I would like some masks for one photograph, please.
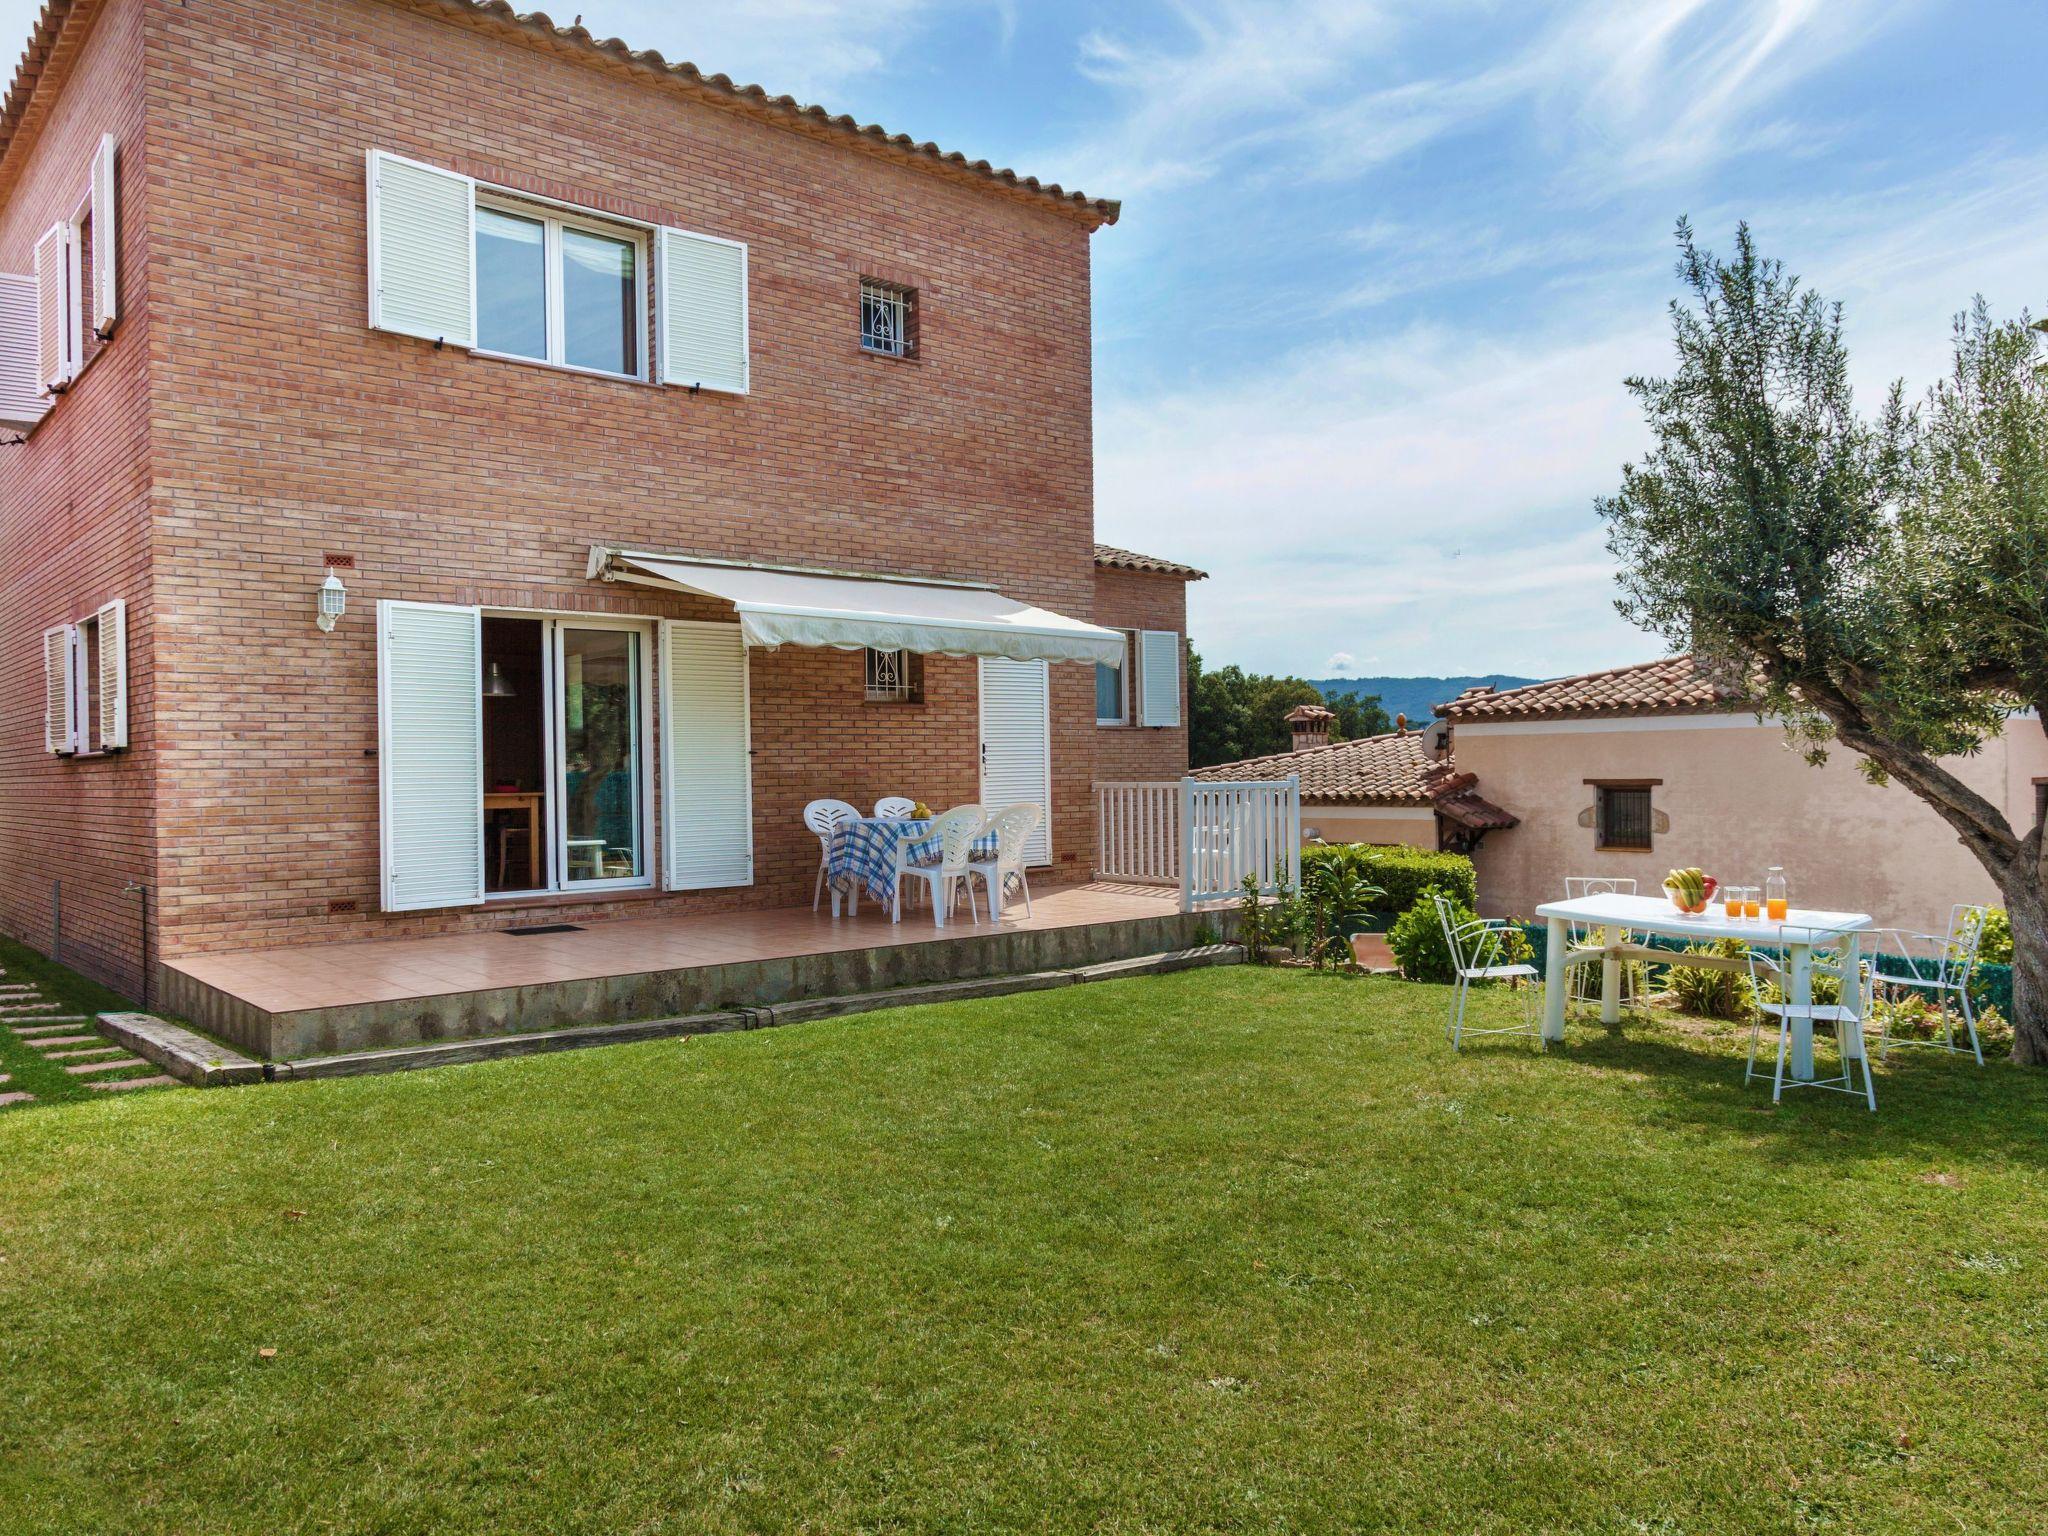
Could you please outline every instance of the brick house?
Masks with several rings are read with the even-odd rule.
[[[131,993],[153,966],[206,952],[808,903],[819,849],[799,818],[811,798],[1045,802],[1035,853],[1046,886],[1089,878],[1097,777],[1174,777],[1185,769],[1185,568],[1094,542],[1089,241],[1118,207],[512,11],[497,0],[50,0],[0,115],[0,530],[0,927]]]

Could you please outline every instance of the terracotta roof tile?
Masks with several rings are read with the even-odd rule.
[[[1500,692],[1484,687],[1469,689],[1447,704],[1437,706],[1436,714],[1454,723],[1502,719],[1673,715],[1726,712],[1742,705],[1745,695],[1708,676],[1687,654],[1651,662],[1548,681]]]
[[[1279,779],[1298,773],[1303,799],[1321,802],[1426,805],[1432,801],[1424,772],[1435,764],[1428,753],[1423,732],[1393,733],[1282,753],[1194,770],[1191,776],[1201,781],[1218,782]]]
[[[1103,544],[1097,543],[1094,547],[1094,563],[1098,566],[1144,573],[1172,576],[1191,581],[1205,579],[1208,573],[1187,565]]]

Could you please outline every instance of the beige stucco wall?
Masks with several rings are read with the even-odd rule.
[[[1668,868],[1696,864],[1722,880],[1761,885],[1770,864],[1784,865],[1795,906],[1871,913],[1881,925],[1940,930],[1953,903],[1997,899],[1982,868],[1932,810],[1901,786],[1874,787],[1861,778],[1854,753],[1837,749],[1823,767],[1810,767],[1786,746],[1782,730],[1747,717],[1710,716],[1675,719],[1471,724],[1456,729],[1457,766],[1477,775],[1480,794],[1522,818],[1517,828],[1489,834],[1476,857],[1481,909],[1489,915],[1528,915],[1540,902],[1561,897],[1567,875],[1634,876],[1646,894],[1656,894]],[[2048,777],[2048,739],[2037,719],[2023,717],[1975,757],[1951,762],[1959,777],[2003,806],[2016,827],[2032,827],[2036,777]],[[1595,802],[1589,779],[1662,779],[1652,792],[1652,807],[1670,820],[1649,852],[1596,851],[1593,827],[1579,825],[1580,812]]]
[[[1312,828],[1328,843],[1361,842],[1383,844],[1402,844],[1432,849],[1438,844],[1434,813],[1426,808],[1393,808],[1319,803],[1304,799],[1301,815],[1305,839]]]

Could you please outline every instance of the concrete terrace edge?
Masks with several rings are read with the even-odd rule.
[[[1243,950],[1232,943],[1148,955],[1068,969],[938,983],[765,1006],[611,1024],[574,1026],[538,1033],[423,1044],[252,1065],[265,1080],[319,1079],[372,1075],[642,1041],[763,1028],[904,1007],[1035,991],[1243,962]],[[211,1079],[208,1085],[256,1080],[240,1075]]]
[[[160,1006],[253,1056],[274,1062],[429,1044],[448,1044],[588,1026],[590,1020],[671,1018],[781,1007],[932,984],[1069,969],[1184,949],[1202,928],[1232,933],[1233,912],[1176,913],[959,937],[941,934],[916,942],[448,993],[296,1011],[268,1012],[165,963],[158,968]]]
[[[103,1012],[96,1015],[102,1033],[116,1043],[164,1069],[170,1075],[196,1087],[217,1086],[262,1080],[265,1072],[264,1064],[167,1020],[146,1013],[128,1012]]]

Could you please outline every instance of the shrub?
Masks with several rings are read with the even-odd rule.
[[[2010,965],[2013,958],[2013,937],[2008,912],[2002,908],[1988,908],[1980,934],[1977,957],[1982,962]]]
[[[1437,891],[1433,886],[1396,921],[1387,938],[1405,980],[1448,983],[1456,979],[1453,959],[1433,899]],[[1525,933],[1518,926],[1505,929],[1498,949],[1485,956],[1488,964],[1527,963],[1533,959],[1533,949]],[[1455,927],[1477,920],[1477,914],[1453,893],[1445,892],[1452,900],[1451,922]]]
[[[1331,865],[1354,869],[1363,880],[1381,892],[1367,905],[1365,917],[1384,929],[1415,907],[1429,889],[1437,889],[1469,909],[1477,903],[1476,880],[1469,857],[1400,845],[1339,844],[1306,847],[1302,853],[1303,880],[1306,885],[1311,869]]]
[[[1747,1021],[1752,1017],[1752,1001],[1748,977],[1743,971],[1702,968],[1675,964],[1668,967],[1667,987],[1681,1012],[1707,1018]],[[1736,939],[1721,939],[1709,945],[1687,945],[1686,953],[1718,955],[1738,959],[1747,954],[1747,945]]]

